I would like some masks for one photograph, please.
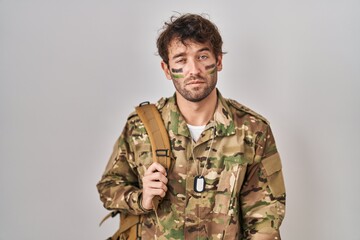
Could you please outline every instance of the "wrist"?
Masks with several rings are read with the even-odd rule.
[[[148,212],[152,211],[152,207],[150,205],[150,208],[145,207],[148,205],[146,204],[144,204],[143,194],[140,194],[139,199],[139,205],[140,209],[144,211],[144,212]]]

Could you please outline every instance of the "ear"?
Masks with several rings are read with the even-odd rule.
[[[221,71],[222,69],[222,54],[220,54],[219,56],[218,54],[217,61],[217,71]]]
[[[161,61],[161,65],[163,72],[164,70],[165,75],[168,80],[172,80],[170,70],[168,64],[167,64],[163,61]]]

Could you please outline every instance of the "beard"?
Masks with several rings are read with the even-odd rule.
[[[199,102],[209,96],[211,92],[215,89],[217,82],[217,75],[215,74],[216,75],[212,76],[208,79],[199,75],[191,76],[185,79],[173,79],[173,83],[176,89],[180,94],[182,97],[191,102]],[[203,82],[200,86],[196,86],[192,87],[188,85],[189,82],[194,80],[199,80]]]

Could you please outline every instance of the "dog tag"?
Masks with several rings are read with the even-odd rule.
[[[204,191],[205,189],[205,180],[203,176],[196,176],[194,179],[194,191],[198,193],[200,193]]]

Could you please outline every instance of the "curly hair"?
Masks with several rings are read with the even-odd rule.
[[[169,61],[168,52],[168,48],[170,43],[174,38],[179,39],[185,46],[187,40],[193,41],[199,43],[209,43],[216,57],[223,53],[222,50],[222,46],[223,42],[217,27],[212,22],[200,15],[194,14],[185,14],[180,16],[172,16],[169,22],[165,22],[163,29],[158,38],[157,41],[158,54],[167,65]]]

